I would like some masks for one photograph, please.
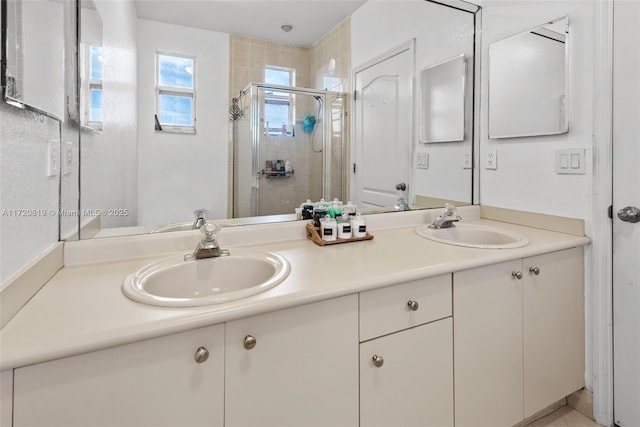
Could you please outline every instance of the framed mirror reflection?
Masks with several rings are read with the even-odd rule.
[[[473,170],[461,160],[473,157],[474,131],[473,91],[476,77],[475,26],[477,7],[453,0],[447,5],[424,0],[276,2],[160,1],[146,0],[124,1],[81,1],[79,67],[83,129],[80,138],[80,198],[79,223],[81,239],[181,229],[174,225],[194,223],[193,211],[208,211],[206,219],[228,225],[295,219],[294,209],[307,200],[340,198],[345,203],[355,197],[351,188],[357,169],[351,141],[358,129],[351,114],[353,103],[353,70],[407,40],[416,38],[414,72],[462,54],[466,61],[465,113],[467,135],[460,141],[428,149],[431,161],[429,169],[417,168],[415,159],[426,150],[419,142],[417,89],[408,101],[416,118],[411,120],[406,156],[410,161],[406,188],[401,195],[392,181],[385,190],[393,197],[405,197],[413,208],[434,207],[455,199],[456,204],[473,204]],[[178,75],[195,75],[193,87],[158,85],[158,54],[194,59],[192,67],[181,66]],[[193,133],[172,130],[166,114],[158,114],[161,94],[176,98],[169,110],[176,113],[192,104]],[[254,98],[243,95],[250,84],[284,86],[299,92],[290,98],[286,90],[272,90]],[[255,165],[248,157],[259,137],[269,141],[269,149]],[[258,187],[271,187],[281,200],[258,192]],[[396,211],[395,206],[359,206],[377,211]],[[253,98],[259,101],[258,118],[251,121]],[[284,179],[266,179],[265,173],[280,173],[280,162]],[[262,16],[257,25],[247,25],[248,16]],[[251,200],[259,200],[265,212],[251,208]],[[306,194],[290,191],[289,187],[314,189]],[[266,171],[266,160],[274,162],[275,171]],[[246,142],[238,142],[238,133],[246,134]],[[374,24],[384,19],[384,26]]]
[[[566,133],[569,129],[569,106],[567,102],[568,75],[569,20],[566,16],[527,31],[493,43],[489,47],[489,138],[505,138]]]

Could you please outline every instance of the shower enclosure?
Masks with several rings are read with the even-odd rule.
[[[338,199],[342,200],[348,197],[345,167],[348,150],[347,144],[346,93],[253,83],[232,100],[230,115],[233,125],[234,167],[233,186],[233,217],[291,214],[308,198],[313,201]]]

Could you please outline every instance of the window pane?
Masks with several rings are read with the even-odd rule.
[[[282,125],[285,124],[289,130],[290,105],[289,101],[269,99],[265,99],[264,119],[267,124],[269,134],[276,135],[282,135]]]
[[[161,124],[181,126],[193,126],[192,105],[194,100],[189,96],[182,96],[159,94],[159,119]]]
[[[265,68],[265,83],[269,84],[273,84],[285,86],[291,86],[292,83],[291,72],[292,71],[269,68]]]
[[[103,76],[103,66],[102,47],[100,46],[90,45],[90,80],[102,80]]]
[[[102,122],[103,118],[102,117],[102,89],[93,89],[92,87],[90,97],[91,101],[89,121],[94,122]]]
[[[158,55],[158,69],[159,73],[158,80],[160,86],[166,86],[182,88],[193,89],[193,59],[174,56],[162,55]]]

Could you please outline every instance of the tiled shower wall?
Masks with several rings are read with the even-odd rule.
[[[235,35],[230,35],[230,85],[229,102],[252,82],[259,83],[264,82],[264,67],[269,65],[296,69],[296,86],[324,90],[323,77],[330,76],[339,78],[342,86],[342,91],[349,92],[351,87],[350,81],[351,69],[350,28],[350,19],[347,18],[326,34],[311,47],[298,47]],[[233,151],[232,128],[230,121],[229,132],[229,143],[228,216],[231,217],[233,204]],[[337,145],[337,138],[331,138],[335,144],[333,154],[343,150],[343,145]]]

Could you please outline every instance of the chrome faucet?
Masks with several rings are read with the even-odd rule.
[[[204,224],[200,229],[202,236],[201,240],[196,247],[193,253],[185,255],[184,260],[187,261],[195,259],[211,258],[216,257],[227,256],[231,253],[225,249],[220,249],[219,245],[214,236],[220,231],[221,227],[217,224],[207,223],[206,220]]]
[[[456,209],[452,204],[445,203],[445,211],[439,215],[429,227],[435,229],[455,227],[453,223],[461,220],[462,218],[456,214]]]
[[[192,229],[199,229],[204,225],[206,224],[206,217],[209,213],[210,212],[206,209],[198,209],[194,210],[194,221],[192,227]]]

